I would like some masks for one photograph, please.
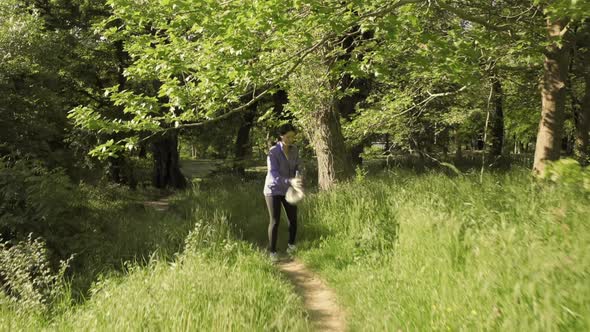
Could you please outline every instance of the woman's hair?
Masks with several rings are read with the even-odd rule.
[[[286,124],[279,127],[279,135],[282,136],[286,134],[290,131],[296,132],[296,130],[294,126],[290,124]]]

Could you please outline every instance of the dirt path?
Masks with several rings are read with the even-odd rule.
[[[188,179],[199,178],[204,178],[210,174],[220,166],[224,162],[217,160],[180,160],[181,167],[181,171]],[[164,211],[168,210],[169,206],[169,195],[167,196],[163,196],[158,199],[149,201],[144,201],[143,203],[146,207],[150,207],[158,211]]]
[[[151,207],[156,210],[159,211],[164,211],[168,210],[169,206],[169,202],[168,197],[164,197],[158,200],[146,201],[142,203],[147,207]]]
[[[305,306],[310,316],[311,321],[314,327],[318,331],[346,331],[346,325],[344,312],[338,306],[334,292],[317,276],[312,272],[306,268],[304,264],[297,260],[278,263],[278,267],[295,286],[298,293],[303,297]]]

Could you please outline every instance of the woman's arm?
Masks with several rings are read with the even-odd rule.
[[[272,184],[275,185],[282,183],[286,184],[286,185],[290,184],[290,179],[285,177],[281,176],[279,170],[280,168],[279,161],[276,155],[271,151],[268,156],[267,159],[267,166],[269,170],[269,172],[272,178],[273,182]]]

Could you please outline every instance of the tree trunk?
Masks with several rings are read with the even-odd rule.
[[[589,148],[590,115],[590,73],[585,73],[585,91],[581,106],[577,118],[575,148],[575,155],[579,162],[584,165],[588,165],[590,163]],[[590,66],[590,58],[587,64]],[[586,55],[589,59],[590,55]]]
[[[493,100],[494,106],[490,113],[489,134],[490,141],[489,154],[493,157],[498,157],[502,155],[504,139],[504,133],[503,96],[503,92],[501,83],[499,79],[496,77],[492,79]]]
[[[328,190],[336,183],[350,178],[353,174],[353,169],[349,154],[346,148],[340,125],[339,116],[333,104],[331,105],[326,105],[317,111],[312,119],[311,130],[311,138],[317,158],[318,166],[318,183],[321,190]]]
[[[191,145],[191,157],[192,159],[196,159],[197,155],[197,148],[195,144],[193,142]]]
[[[343,119],[350,121],[352,116],[357,113],[356,106],[366,100],[370,93],[371,87],[371,80],[366,78],[355,78],[346,72],[341,78],[339,84],[334,84],[340,86],[339,90],[346,94],[334,103],[338,113]],[[337,57],[338,61],[346,62],[350,61],[351,55],[355,48],[364,41],[374,37],[374,32],[370,30],[359,34],[360,27],[356,26],[350,29],[351,35],[344,37],[341,45],[345,52]],[[350,154],[350,160],[353,168],[362,164],[362,159],[361,154],[364,150],[365,145],[369,144],[370,138],[366,137],[365,139],[349,148]],[[346,92],[353,89],[357,90],[351,94]],[[362,53],[358,55],[360,61],[363,55]]]
[[[144,143],[140,143],[139,146],[138,157],[142,159],[147,157],[147,153],[146,144]]]
[[[449,129],[445,127],[437,136],[438,136],[437,143],[440,147],[442,151],[443,155],[445,159],[448,157],[449,149]]]
[[[287,104],[289,100],[288,95],[286,91],[281,89],[282,90],[277,90],[272,96],[273,108],[273,112],[278,116],[282,115],[284,108],[285,104]]]
[[[175,133],[168,133],[158,139],[152,143],[154,162],[154,166],[153,185],[158,188],[166,188],[168,187],[180,189],[185,188],[187,184],[186,180],[180,170],[177,134]]]
[[[462,143],[460,134],[459,130],[455,130],[455,135],[454,135],[456,151],[455,149],[455,159],[458,161],[462,159],[462,146],[461,148]]]
[[[365,145],[363,141],[361,143],[354,145],[350,148],[350,158],[352,165],[353,168],[357,166],[361,166],[363,161],[361,154],[363,153]]]
[[[289,101],[288,95],[286,91],[281,89],[275,92],[272,96],[273,112],[276,117],[281,120],[292,120],[292,116],[284,111],[285,106]],[[266,147],[267,149],[273,146],[276,142],[277,137],[269,131],[266,138],[267,145]]]
[[[135,177],[134,171],[132,167],[129,163],[128,159],[125,155],[121,155],[117,157],[110,157],[107,159],[108,163],[108,173],[110,176],[111,181],[120,184],[124,184],[129,185],[130,188],[135,189],[137,185],[137,181]]]
[[[559,40],[567,23],[567,20],[558,20],[554,21],[548,20],[547,25],[548,34],[551,44],[546,47],[544,65],[544,74],[542,88],[542,112],[538,132],[536,144],[533,171],[537,175],[543,176],[547,161],[553,161],[559,159],[561,150],[561,141],[563,130],[565,107],[565,87],[568,74],[569,54],[569,45],[567,36]]]
[[[575,137],[570,135],[567,135],[563,138],[562,151],[565,150],[565,155],[568,156],[572,156],[574,151],[574,147]]]
[[[343,118],[349,121],[356,112],[356,105],[364,101],[367,97],[369,93],[369,81],[365,79],[353,79],[350,75],[346,74],[342,79],[341,86],[342,86],[341,91],[345,93],[348,88],[358,89],[359,90],[351,95],[347,95],[341,98],[335,103],[338,114]],[[369,138],[367,138],[355,145],[350,146],[351,161],[354,167],[362,164],[361,154]]]
[[[590,162],[589,140],[590,122],[590,36],[590,23],[587,22],[580,33],[577,46],[580,51],[578,54],[581,66],[576,66],[581,69],[581,73],[584,80],[585,87],[583,96],[579,108],[576,109],[576,132],[574,150],[575,158],[583,165],[588,165]]]
[[[235,146],[235,156],[233,168],[234,172],[243,177],[245,176],[245,160],[251,153],[250,136],[250,132],[253,125],[256,113],[256,103],[243,115],[243,121],[238,131]]]

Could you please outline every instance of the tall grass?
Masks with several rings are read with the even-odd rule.
[[[531,179],[527,170],[514,170],[508,173],[486,174],[480,184],[479,174],[450,177],[440,173],[419,174],[401,171],[372,176],[358,175],[356,180],[340,185],[330,193],[310,193],[300,207],[299,256],[333,286],[345,311],[351,331],[418,330],[508,330],[545,331],[590,329],[590,255],[589,196],[575,186],[542,185]],[[145,256],[145,247],[138,247],[143,254],[127,263],[123,273],[104,274],[92,284],[89,299],[80,305],[73,304],[66,294],[49,315],[16,315],[10,308],[0,305],[0,326],[5,330],[309,330],[309,324],[300,299],[286,279],[269,263],[265,253],[268,219],[260,180],[245,182],[228,176],[199,182],[194,190],[176,196],[168,213],[155,212],[148,222],[128,214],[124,233],[110,243],[130,241],[120,247],[123,252],[133,252],[134,243],[150,242],[151,258]],[[280,251],[286,246],[286,223],[283,215],[280,233]],[[113,249],[98,252],[106,256]]]
[[[239,220],[252,221],[266,211],[251,209],[252,200],[246,195],[226,189],[236,187],[228,185],[225,190],[197,189],[172,197],[170,210],[166,212],[137,210],[133,208],[113,215],[112,225],[123,232],[105,242],[105,246],[114,246],[95,253],[99,256],[120,250],[132,253],[135,246],[143,241],[156,244],[137,247],[137,256],[125,257],[123,252],[117,254],[123,268],[107,270],[102,264],[103,271],[93,283],[88,292],[88,299],[78,305],[67,291],[48,312],[30,312],[13,309],[0,298],[0,330],[47,330],[68,331],[72,330],[125,331],[129,330],[200,331],[254,331],[258,330],[279,331],[309,331],[308,319],[301,300],[287,280],[274,268],[254,239],[244,239]],[[248,211],[254,215],[231,213],[230,209]],[[96,257],[96,261],[105,261],[107,257]],[[232,198],[232,203],[223,200]],[[246,185],[253,191],[254,186]]]
[[[203,331],[288,330],[306,330],[307,324],[300,300],[286,283],[281,281],[276,272],[268,262],[249,247],[241,245],[233,248],[231,256],[221,257],[219,255],[207,256],[194,252],[186,254],[172,264],[160,260],[149,265],[149,268],[136,268],[123,279],[110,279],[100,286],[95,297],[80,309],[71,311],[51,324],[57,330],[85,330],[120,331],[124,330]]]
[[[303,259],[326,278],[334,286],[349,314],[351,330],[375,331],[388,330],[544,330],[590,330],[590,253],[589,198],[582,191],[539,185],[530,178],[526,169],[503,174],[487,174],[480,184],[478,176],[449,177],[435,173],[418,176],[402,172],[340,186],[336,191],[310,198],[303,208],[306,231],[322,236],[306,242],[302,254]]]

